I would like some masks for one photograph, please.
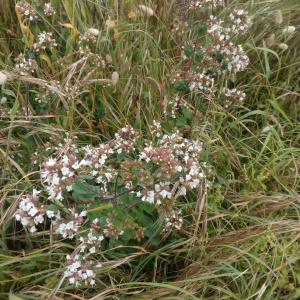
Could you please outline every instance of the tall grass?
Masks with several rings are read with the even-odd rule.
[[[300,121],[299,88],[300,53],[299,42],[300,6],[298,0],[267,0],[229,1],[227,8],[244,7],[254,15],[254,25],[244,44],[251,62],[249,67],[238,79],[247,93],[247,101],[242,105],[226,111],[216,99],[202,110],[198,127],[185,127],[184,131],[203,141],[205,146],[204,155],[212,167],[215,179],[206,199],[195,199],[182,204],[189,213],[191,227],[184,227],[184,233],[170,240],[160,241],[159,248],[153,249],[146,244],[132,248],[130,256],[120,249],[109,249],[103,254],[111,260],[105,265],[97,287],[77,289],[63,284],[62,277],[64,256],[74,248],[63,240],[53,242],[52,231],[42,231],[33,236],[23,231],[14,220],[18,195],[31,189],[38,179],[32,167],[32,158],[35,151],[42,154],[50,139],[58,139],[65,133],[78,136],[80,143],[94,143],[111,138],[116,129],[128,123],[150,135],[149,124],[163,117],[162,102],[170,90],[169,73],[179,61],[182,41],[174,36],[170,29],[175,18],[184,17],[185,1],[147,1],[143,3],[156,10],[154,18],[140,17],[132,21],[127,15],[136,8],[137,1],[102,1],[56,0],[52,2],[62,23],[53,28],[50,22],[45,25],[59,36],[59,47],[52,57],[44,57],[37,78],[17,74],[14,69],[14,57],[25,50],[21,32],[31,38],[26,24],[21,28],[15,12],[15,1],[0,0],[3,12],[0,18],[0,69],[5,69],[11,78],[0,94],[8,100],[0,109],[0,299],[227,299],[300,299],[299,235],[300,231],[299,212]],[[97,50],[102,56],[111,55],[111,63],[101,71],[94,71],[94,62],[73,61],[72,57],[78,33],[91,27],[102,29],[102,34],[97,43]],[[110,80],[113,71],[119,72],[120,80],[116,86],[105,87],[101,81],[92,84],[77,98],[64,103],[60,95],[66,90],[55,90],[54,80],[85,86],[88,80],[95,78]],[[54,95],[46,105],[40,105],[32,101],[36,92],[42,93],[52,89]],[[267,47],[266,42],[272,32],[279,43],[287,43],[288,48],[285,52],[277,46]],[[296,26],[296,33],[289,40],[281,31],[288,25]],[[109,19],[118,21],[116,27],[108,30],[103,24]],[[277,24],[273,17],[279,9],[283,15],[283,24]],[[33,30],[43,30],[38,23]]]

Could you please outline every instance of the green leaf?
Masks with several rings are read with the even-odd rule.
[[[75,199],[80,200],[91,200],[100,195],[100,188],[97,186],[92,185],[87,183],[84,181],[78,181],[73,184],[73,195]]]
[[[48,210],[56,212],[58,211],[57,207],[53,204],[49,204],[51,205],[47,205],[47,210]]]
[[[187,120],[191,120],[193,117],[193,113],[190,109],[186,108],[184,108],[183,107],[182,112],[184,116]]]
[[[193,47],[188,45],[188,46],[185,47],[184,50],[185,55],[189,58],[194,54],[194,50]]]
[[[176,126],[179,127],[183,127],[187,125],[188,125],[187,122],[186,118],[183,116],[179,117],[176,121]]]
[[[97,89],[97,93],[95,99],[95,105],[96,103],[95,110],[95,116],[97,120],[97,122],[106,116],[106,112],[105,107],[103,103],[102,96],[101,98],[100,93]]]
[[[175,85],[175,90],[178,92],[189,92],[189,88],[187,83],[183,81],[178,81],[180,82],[176,82]]]
[[[130,214],[136,222],[140,225],[144,227],[146,227],[153,223],[153,219],[154,215],[156,218],[156,213],[152,210],[154,210],[154,206],[148,204],[148,206],[142,205],[138,207],[134,208],[130,210]]]
[[[13,97],[15,100],[16,96],[15,93],[11,90],[2,88],[2,93],[5,95]]]
[[[132,232],[128,230],[125,230],[120,239],[125,244],[129,243],[129,241],[134,239],[134,236]]]
[[[163,228],[164,221],[161,215],[157,220],[145,229],[145,236],[148,237],[150,244],[154,246],[158,246],[161,242],[161,232]]]
[[[200,36],[204,36],[207,32],[207,27],[204,25],[201,24],[197,26],[196,31],[197,35]]]
[[[196,53],[195,56],[195,61],[199,63],[200,62],[202,61],[204,56],[204,52],[202,51],[200,51]]]

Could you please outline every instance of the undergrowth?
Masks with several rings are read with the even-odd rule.
[[[274,1],[226,1],[225,6],[218,6],[222,1],[186,1],[106,1],[52,0],[50,5],[44,6],[45,1],[21,1],[1,0],[2,12],[0,19],[0,172],[0,299],[240,299],[300,299],[299,215],[300,117],[299,94],[299,34],[300,6],[297,0]],[[238,14],[247,26],[230,27]],[[207,2],[209,6],[201,7],[197,4]]]

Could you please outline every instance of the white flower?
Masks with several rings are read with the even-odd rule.
[[[88,211],[84,210],[78,215],[81,217],[86,217],[87,213],[87,212]]]
[[[30,232],[33,233],[37,231],[37,228],[34,226],[33,226],[30,228]]]
[[[56,200],[60,200],[59,201],[63,200],[63,197],[62,192],[58,192],[60,193],[57,193],[56,198]]]
[[[144,201],[150,203],[154,203],[155,198],[154,200],[155,195],[154,191],[148,191],[146,196],[144,196],[142,197],[142,201]]]
[[[73,169],[77,169],[81,166],[81,162],[80,164],[77,160],[72,166]]]
[[[56,163],[56,159],[50,158],[49,159],[46,164],[47,166],[51,167],[55,165]]]
[[[170,199],[172,195],[171,193],[165,190],[162,190],[160,193],[160,194],[162,197],[162,198],[166,199],[164,198],[169,198]]]
[[[42,214],[41,216],[40,214],[34,218],[35,225],[36,224],[43,223],[44,222],[44,218]]]
[[[55,212],[51,210],[47,210],[46,213],[48,218],[52,218],[55,217]]]
[[[70,169],[67,167],[63,167],[61,170],[62,174],[65,176],[69,175],[70,173]]]
[[[73,185],[68,185],[67,187],[66,185],[66,190],[69,192],[73,190]]]
[[[90,277],[94,276],[94,272],[91,270],[87,270],[86,273],[88,277]]]
[[[7,75],[6,75],[2,72],[0,70],[0,85],[4,85],[6,83],[7,79]]]
[[[94,247],[93,247],[89,249],[89,252],[92,254],[96,252],[96,248]]]
[[[75,282],[75,278],[74,277],[70,277],[69,280],[69,281],[70,284],[74,284]],[[68,275],[68,272],[65,272],[65,275]]]
[[[38,211],[36,207],[35,206],[33,207],[29,210],[28,215],[33,217],[34,216],[38,213]]]
[[[176,171],[178,172],[182,172],[183,169],[182,166],[181,167],[180,165],[176,167]]]
[[[82,159],[80,163],[79,162],[79,166],[89,166],[93,163],[92,162],[88,160]],[[75,165],[72,166],[75,170],[77,166],[73,166]]]
[[[191,188],[193,188],[193,189],[197,187],[199,185],[200,181],[199,179],[194,179],[190,184]]]

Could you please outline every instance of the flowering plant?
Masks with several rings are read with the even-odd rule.
[[[225,4],[223,0],[204,0],[200,1],[191,1],[188,14],[191,16],[184,18],[188,21],[178,23],[174,28],[174,32],[179,34],[182,47],[180,66],[171,73],[171,81],[177,94],[171,97],[166,110],[175,118],[178,111],[186,106],[186,99],[188,95],[193,94],[198,97],[195,99],[208,100],[218,97],[222,98],[222,104],[225,108],[237,101],[241,103],[245,100],[246,94],[235,86],[235,81],[236,73],[245,70],[249,63],[249,59],[241,45],[236,45],[234,41],[236,37],[245,35],[248,31],[252,23],[251,19],[246,11],[242,9],[233,9],[230,14],[222,17],[218,15]],[[184,34],[185,38],[181,39]]]
[[[163,134],[160,128],[156,122],[156,136],[154,140],[141,142],[141,134],[128,125],[117,132],[114,139],[96,146],[88,145],[80,147],[75,144],[71,138],[66,138],[63,144],[59,144],[55,151],[41,163],[40,170],[41,185],[39,191],[35,188],[32,194],[21,196],[19,202],[19,207],[15,216],[19,222],[32,233],[36,232],[42,224],[51,225],[55,234],[65,239],[76,240],[75,252],[67,256],[67,266],[64,274],[68,279],[70,283],[78,285],[82,282],[93,285],[95,281],[95,266],[100,267],[102,263],[96,259],[102,247],[110,247],[120,244],[129,245],[133,240],[142,241],[146,235],[150,239],[154,228],[165,235],[174,230],[180,230],[183,224],[183,217],[182,210],[178,209],[179,199],[185,196],[192,191],[206,184],[204,168],[205,164],[199,164],[199,156],[202,150],[201,142],[186,139],[177,131],[171,134]]]
[[[31,235],[42,229],[46,229],[55,240],[68,239],[75,249],[67,254],[63,273],[68,282],[77,286],[82,284],[95,285],[97,269],[109,264],[104,255],[105,250],[120,246],[138,245],[140,243],[155,245],[159,239],[164,239],[175,232],[182,232],[188,222],[187,213],[181,206],[197,190],[208,185],[207,177],[208,171],[206,164],[200,161],[202,142],[190,139],[175,128],[165,135],[159,122],[154,122],[150,130],[152,136],[151,140],[144,139],[142,134],[128,125],[117,132],[112,140],[96,145],[88,144],[81,146],[76,142],[76,138],[68,136],[63,142],[50,146],[45,159],[39,162],[39,184],[34,186],[32,193],[20,196],[15,218]],[[106,55],[104,59],[99,53],[99,44],[104,43],[103,50],[110,47],[103,35],[113,30],[117,39],[116,22],[108,18],[105,30],[92,27],[78,32],[71,23],[63,25],[73,32],[72,56],[69,64],[66,54],[60,62],[59,48],[64,48],[67,54],[68,47],[56,32],[51,32],[46,22],[41,26],[32,39],[29,25],[26,43],[26,51],[18,56],[15,67],[17,74],[34,83],[38,82],[43,88],[36,99],[38,103],[59,99],[59,104],[70,114],[69,107],[75,110],[80,120],[86,111],[91,116],[90,103],[94,96],[97,101],[102,91],[97,84],[115,87],[119,80],[119,74],[112,65],[112,56]],[[194,124],[194,116],[191,109],[192,105],[186,101],[186,96],[191,93],[197,95],[202,99],[209,99],[216,96],[220,90],[224,97],[237,99],[242,102],[246,95],[238,89],[230,87],[230,79],[238,72],[244,70],[249,62],[248,58],[241,46],[236,46],[232,41],[238,33],[245,33],[252,23],[244,10],[234,10],[225,21],[215,15],[223,4],[223,1],[204,0],[191,2],[189,14],[200,16],[203,24],[196,24],[191,31],[179,32],[187,35],[182,48],[180,68],[171,73],[171,82],[177,92],[164,108],[168,125],[169,116],[176,120],[177,127],[181,127],[183,118]],[[41,18],[36,10],[26,2],[22,1],[16,4],[16,11],[21,24],[28,22],[31,27]],[[38,76],[45,61],[51,69],[57,69],[55,80],[34,80],[31,76]],[[42,14],[44,18],[56,19],[56,12],[49,2],[43,9]],[[154,12],[139,6],[140,11],[149,18],[154,16]],[[100,108],[93,103],[96,110]]]

